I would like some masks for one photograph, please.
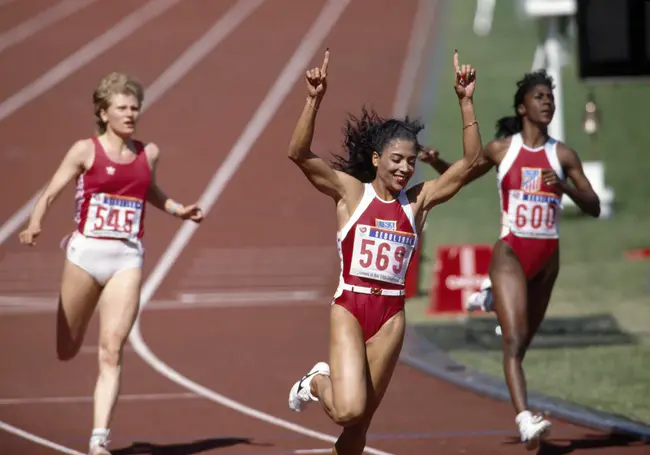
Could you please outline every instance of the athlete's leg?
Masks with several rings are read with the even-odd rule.
[[[392,377],[403,344],[405,325],[405,317],[403,309],[385,323],[376,335],[366,343],[366,350],[368,370],[367,389],[367,402],[365,410],[361,418],[351,425],[345,427],[335,446],[333,454],[338,455],[362,455],[366,442],[366,436],[373,417],[383,398]]]
[[[328,416],[336,423],[344,427],[352,425],[362,417],[366,407],[367,398],[366,351],[362,329],[355,317],[341,305],[333,304],[330,311],[330,363],[331,377],[326,375],[315,375],[310,384],[312,394],[320,399]]]
[[[489,272],[494,300],[494,307],[502,332],[503,366],[507,384],[513,405],[517,413],[527,410],[526,385],[522,364],[530,334],[528,325],[527,280],[522,267],[515,253],[505,241],[499,240],[494,247]]]
[[[94,394],[94,435],[97,441],[102,441],[106,437],[120,389],[123,348],[137,316],[139,303],[142,272],[140,266],[119,271],[108,281],[101,295],[99,309],[100,325],[98,358],[99,368],[99,373]]]
[[[57,314],[57,328],[56,332],[57,346],[57,355],[60,360],[70,360],[77,354],[82,344],[88,324],[96,307],[101,291],[101,286],[88,272],[66,259],[63,270]]]
[[[528,288],[528,319],[529,335],[525,344],[527,350],[544,318],[550,301],[554,285],[559,272],[559,249],[556,249],[552,256],[544,267],[536,277],[530,281]]]

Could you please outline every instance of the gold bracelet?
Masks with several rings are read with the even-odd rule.
[[[476,124],[477,126],[478,122],[476,121],[474,121],[469,124],[464,126],[463,129],[464,130]]]
[[[313,104],[311,103],[309,98],[305,99],[307,100],[307,104],[316,112],[318,112],[318,108]]]

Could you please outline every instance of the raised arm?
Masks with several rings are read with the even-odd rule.
[[[544,180],[547,185],[556,185],[575,202],[578,207],[584,212],[594,217],[600,216],[600,201],[598,196],[593,189],[588,179],[584,173],[581,161],[577,153],[572,149],[562,143],[558,143],[557,151],[559,161],[567,176],[573,184],[573,186],[562,180],[561,181],[552,169],[545,169],[542,171]]]
[[[74,179],[84,171],[86,162],[90,159],[92,152],[92,148],[88,140],[80,140],[73,144],[71,148],[67,151],[65,155],[44,191],[38,199],[33,209],[27,226],[19,235],[20,242],[27,245],[35,245],[35,240],[41,232],[42,223],[52,204],[58,197],[63,189]]]
[[[454,52],[454,64],[456,71],[455,89],[459,100],[463,125],[462,130],[463,154],[462,158],[454,163],[437,179],[426,181],[419,187],[414,188],[417,192],[417,205],[426,212],[433,207],[453,197],[463,186],[480,163],[482,158],[482,150],[481,137],[475,115],[472,96],[474,92],[475,84],[475,71],[471,66],[467,65],[460,66],[458,62],[458,53]]]
[[[300,169],[315,188],[321,192],[331,197],[337,202],[342,199],[345,192],[342,179],[353,178],[331,168],[324,160],[311,151],[311,147],[318,110],[327,89],[327,75],[329,59],[329,50],[326,50],[323,62],[321,67],[306,71],[306,80],[308,93],[304,107],[295,127],[288,150],[288,156]]]
[[[203,220],[203,213],[196,203],[186,206],[175,201],[166,194],[158,185],[156,178],[156,172],[159,161],[160,151],[157,145],[153,143],[148,143],[145,149],[151,170],[151,182],[147,196],[147,201],[156,208],[178,218],[185,220],[190,220],[199,223]]]

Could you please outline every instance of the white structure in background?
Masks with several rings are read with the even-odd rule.
[[[563,35],[562,24],[563,20],[576,14],[577,8],[577,0],[518,0],[518,6],[520,14],[524,19],[536,21],[540,32],[540,41],[536,47],[531,70],[545,68],[555,83],[555,91],[556,110],[553,120],[549,126],[549,135],[561,141],[565,140],[564,128],[563,89],[561,71],[570,53],[567,37]],[[614,193],[612,189],[607,187],[605,183],[605,167],[603,161],[584,161],[583,165],[584,171],[601,201],[601,218],[607,218],[611,216]],[[491,31],[494,14],[495,0],[477,0],[477,4],[473,27],[475,33],[480,36],[485,36]],[[565,195],[561,202],[566,206],[575,206],[574,202]]]

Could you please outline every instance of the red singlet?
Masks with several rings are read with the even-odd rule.
[[[541,147],[532,149],[525,146],[520,133],[512,136],[510,147],[498,169],[497,177],[502,215],[501,232],[500,238],[510,245],[520,262],[528,279],[535,277],[545,265],[559,246],[559,231],[558,226],[560,217],[562,192],[556,188],[545,185],[542,178],[542,169],[553,169],[560,179],[564,180],[564,173],[557,155],[557,141],[551,139]]]
[[[134,141],[136,152],[135,159],[129,163],[116,163],[109,158],[97,137],[93,137],[95,152],[91,168],[78,177],[75,196],[76,204],[75,219],[78,231],[86,237],[129,240],[136,241],[143,237],[144,231],[144,219],[146,202],[151,180],[151,171],[146,155],[143,143]]]
[[[405,191],[401,192],[397,200],[385,201],[377,196],[372,185],[368,182],[364,187],[363,197],[347,224],[337,234],[338,249],[341,262],[341,272],[339,285],[332,303],[343,306],[357,319],[363,331],[365,342],[377,333],[383,324],[404,308],[404,279],[414,250],[417,244],[417,237],[414,218]]]

